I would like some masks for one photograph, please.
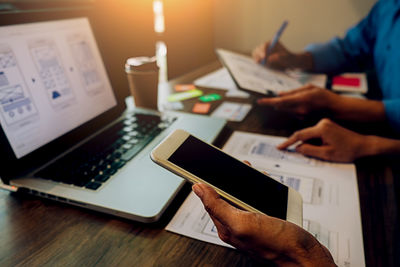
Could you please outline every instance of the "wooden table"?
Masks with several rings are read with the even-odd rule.
[[[21,194],[0,191],[0,266],[14,266],[18,265],[37,266],[172,266],[256,266],[260,264],[239,251],[202,242],[165,231],[164,228],[189,192],[191,188],[186,185],[167,210],[159,222],[152,224],[144,224],[115,217]],[[399,254],[398,235],[398,198],[399,160],[387,158],[369,158],[357,162],[357,167],[362,217],[366,262],[368,266],[393,266],[395,254]],[[269,109],[255,106],[244,121],[240,123],[230,122],[215,143],[221,147],[233,130],[238,130],[283,136],[287,136],[295,130],[315,123],[315,121],[300,121],[288,115]],[[195,78],[219,67],[219,64],[212,64],[203,68],[170,82],[171,88],[174,84],[190,82]],[[190,111],[196,100],[188,100],[184,102],[186,111]],[[248,99],[229,99],[230,101],[253,102],[255,97]],[[212,109],[219,105],[221,100],[212,104]],[[218,92],[212,90],[206,92]]]

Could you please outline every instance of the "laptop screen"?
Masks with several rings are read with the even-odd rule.
[[[0,118],[1,126],[17,159],[23,157],[117,105],[117,101],[113,91],[91,29],[88,19],[84,18],[32,23],[0,27]]]

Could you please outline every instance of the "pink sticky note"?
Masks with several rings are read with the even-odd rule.
[[[337,76],[333,78],[333,83],[331,84],[335,85],[344,86],[348,86],[359,87],[361,83],[360,79],[357,77],[351,77]]]

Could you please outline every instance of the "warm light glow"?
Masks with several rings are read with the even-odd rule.
[[[156,44],[156,53],[157,63],[159,67],[159,83],[166,83],[168,79],[167,68],[167,46],[163,41],[159,40]],[[164,11],[163,0],[153,0],[154,25],[154,31],[161,35],[165,30]]]
[[[154,29],[156,33],[163,33],[165,30],[164,13],[163,8],[163,4],[162,0],[154,0],[153,3],[154,21]]]
[[[163,12],[163,3],[161,1],[157,0],[155,0],[153,3],[153,10],[155,14],[162,14]]]
[[[167,69],[167,48],[165,43],[161,41],[158,41],[156,44],[156,52],[157,64],[159,67],[159,82],[167,82],[168,78]]]

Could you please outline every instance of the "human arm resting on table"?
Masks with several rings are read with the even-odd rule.
[[[279,145],[277,149],[285,149],[294,144],[300,141],[300,144],[296,147],[296,151],[302,154],[325,160],[339,162],[351,162],[358,158],[369,156],[387,154],[396,154],[400,155],[400,140],[392,139],[369,135],[362,135],[344,128],[331,121],[328,119],[323,119],[315,126],[304,129],[296,132],[285,142]],[[315,139],[321,139],[322,143],[321,145],[316,145],[308,144],[306,140]]]
[[[386,120],[384,104],[380,101],[359,99],[338,95],[328,90],[311,85],[307,85],[297,89],[282,93],[280,93],[278,97],[268,98],[262,98],[257,101],[258,105],[270,106],[282,111],[293,113],[300,116],[305,116],[312,113],[319,112],[317,113],[323,112],[330,117],[344,120],[364,122],[377,122]]]

